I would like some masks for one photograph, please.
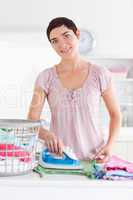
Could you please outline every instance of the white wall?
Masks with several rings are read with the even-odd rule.
[[[5,1],[0,0],[0,118],[25,118],[27,113],[32,94],[33,87],[35,79],[38,73],[46,67],[49,67],[58,61],[58,57],[51,48],[46,38],[45,31],[49,21],[54,17],[59,16],[65,16],[74,19],[77,24],[80,28],[86,28],[94,32],[97,42],[97,46],[90,56],[99,57],[109,57],[132,58],[133,34],[133,28],[131,24],[131,20],[133,16],[132,8],[133,2],[132,0],[81,0],[55,0],[57,1],[49,0],[22,0],[3,0]]]
[[[18,0],[3,0],[5,1],[0,0],[0,26],[1,30],[6,29],[14,29],[18,30],[27,29],[37,29],[43,31],[45,31],[49,21],[54,17],[59,16],[66,16],[74,19],[79,27],[86,28],[94,32],[97,40],[97,47],[95,53],[100,56],[124,56],[132,57],[133,36],[133,29],[132,22],[133,14],[132,10],[133,6],[133,0],[82,0],[66,0],[55,0],[57,1],[49,0],[22,0],[24,1]]]
[[[7,43],[3,43],[0,47],[0,118],[25,118],[27,115],[28,109],[31,99],[35,80],[39,72],[46,68],[51,66],[58,61],[58,58],[53,52],[50,48],[44,46],[44,47],[35,46],[31,44],[27,45],[26,43],[21,41],[20,43],[9,42],[9,44]],[[23,41],[24,37],[26,42],[27,36],[26,39],[24,36]]]

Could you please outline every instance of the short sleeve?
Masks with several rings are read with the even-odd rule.
[[[50,78],[50,70],[48,69],[43,70],[42,72],[40,72],[35,81],[35,87],[39,87],[43,89],[46,94],[48,95],[49,90]]]
[[[99,71],[99,75],[100,87],[101,94],[107,90],[110,86],[112,82],[112,78],[111,73],[107,68],[103,67],[101,67]]]

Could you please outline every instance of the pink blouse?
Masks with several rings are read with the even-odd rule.
[[[111,76],[109,71],[105,68],[94,65],[91,65],[89,73],[87,78],[84,83],[82,87],[73,90],[65,88],[62,84],[57,74],[55,66],[44,70],[39,74],[36,80],[35,86],[40,87],[44,90],[47,95],[47,98],[49,105],[51,113],[51,117],[50,130],[55,133],[55,135],[61,139],[65,145],[71,147],[79,159],[91,159],[104,144],[105,143],[103,135],[100,124],[100,110],[99,112],[100,105],[100,101],[102,93],[107,90],[111,83]]]

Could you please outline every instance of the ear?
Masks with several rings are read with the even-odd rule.
[[[76,35],[79,40],[80,37],[80,32],[79,28],[76,32]]]

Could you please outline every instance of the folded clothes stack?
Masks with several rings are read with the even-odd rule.
[[[41,174],[42,176],[46,174],[67,174],[80,175],[84,175],[90,179],[94,179],[99,180],[97,179],[108,180],[133,180],[133,163],[127,161],[122,159],[117,156],[113,155],[107,163],[103,164],[99,164],[94,160],[89,161],[85,162],[81,162],[83,169],[79,170],[53,169],[44,168],[43,166],[39,165],[33,170],[36,171],[36,172]]]
[[[98,164],[97,164],[95,160],[91,160],[87,162],[85,161],[86,162],[81,161],[82,169],[58,169],[46,168],[40,165],[36,166],[33,170],[35,172],[39,173],[40,176],[43,177],[43,175],[48,174],[64,174],[79,175],[83,175],[89,178],[90,179],[102,179],[102,178],[105,174],[105,172],[102,166]]]
[[[133,180],[133,163],[131,162],[129,162],[115,155],[112,155],[109,160],[109,161],[104,164],[98,164],[94,161],[91,162],[88,166],[89,167],[84,168],[85,174],[85,175],[89,177],[89,178],[92,177],[95,179],[113,180]]]
[[[104,165],[104,169],[106,172],[106,173],[103,177],[103,179],[110,180],[133,180],[133,163],[120,158],[120,157],[114,155],[112,156],[111,156],[110,160]]]

